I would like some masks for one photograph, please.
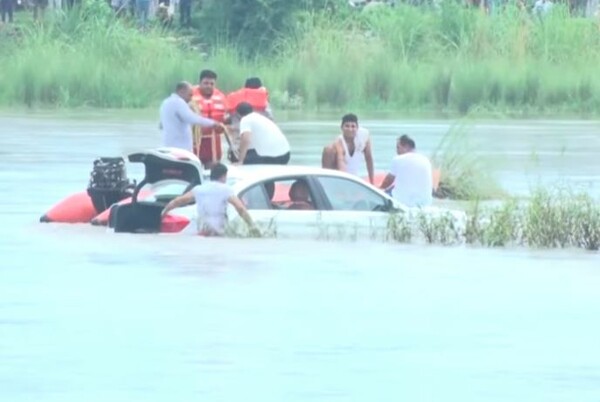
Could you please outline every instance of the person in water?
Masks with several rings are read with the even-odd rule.
[[[274,120],[272,110],[269,101],[269,93],[267,88],[262,83],[261,79],[258,77],[251,77],[246,79],[244,87],[227,95],[227,105],[230,116],[235,116],[237,106],[244,101],[250,104],[255,112],[262,114],[272,120]]]
[[[290,146],[287,139],[280,129],[273,121],[259,113],[255,112],[250,104],[246,102],[241,102],[235,110],[240,117],[240,123],[239,128],[240,134],[239,163],[244,164],[272,164],[287,165],[290,159]]]
[[[216,72],[209,70],[202,70],[199,75],[199,80],[198,85],[192,87],[192,96],[190,105],[194,111],[206,118],[210,118],[221,123],[225,123],[227,109],[226,98],[224,94],[216,87],[217,76]],[[221,162],[222,156],[221,134],[224,132],[224,126],[220,125],[215,127],[194,127],[194,151],[201,161],[205,168],[210,169],[211,164]]]
[[[193,112],[190,108],[188,104],[192,97],[192,88],[190,83],[184,81],[178,83],[175,88],[175,92],[163,101],[160,107],[160,127],[162,131],[162,145],[166,147],[173,147],[183,149],[193,153],[193,141],[191,124],[196,124],[205,127],[213,128],[220,125],[217,121],[203,117]]]
[[[432,165],[429,159],[423,154],[416,152],[416,145],[413,139],[407,135],[403,135],[397,139],[396,147],[397,155],[393,158],[389,172],[384,179],[380,188],[386,190],[393,184],[391,195],[397,200],[409,207],[422,207],[431,205],[433,200],[432,193],[433,182],[432,175]]]
[[[364,160],[367,170],[370,184],[374,184],[374,166],[370,136],[369,132],[365,128],[359,127],[357,115],[353,114],[347,114],[342,117],[341,128],[342,134],[336,138],[334,142],[323,149],[322,158],[322,167],[325,168],[338,170],[347,172],[354,175],[359,176],[362,162]]]
[[[241,218],[245,221],[249,228],[251,234],[256,236],[260,234],[243,203],[234,193],[233,189],[226,184],[228,170],[226,166],[220,163],[217,163],[212,166],[210,173],[210,181],[194,187],[193,189],[169,202],[162,211],[162,216],[166,215],[170,211],[175,208],[195,203],[197,208],[198,230],[199,234],[207,236],[223,236],[225,233],[225,227],[228,219],[227,214],[227,208],[228,204],[232,204]]]

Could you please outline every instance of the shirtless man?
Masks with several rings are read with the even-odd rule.
[[[341,125],[342,133],[334,142],[323,149],[322,158],[322,167],[332,169],[343,171],[359,176],[362,159],[366,164],[370,184],[374,184],[374,167],[370,136],[368,130],[363,128],[359,128],[357,115],[352,114],[347,114],[343,116]]]

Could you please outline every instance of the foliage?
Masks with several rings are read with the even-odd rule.
[[[104,0],[86,0],[82,6],[43,24],[21,25],[16,31],[0,30],[0,60],[4,68],[0,80],[0,103],[6,105],[18,103],[67,106],[130,107],[154,106],[180,78],[195,81],[200,68],[212,68],[219,72],[219,86],[226,91],[237,88],[249,74],[261,76],[273,95],[273,106],[277,108],[355,110],[389,110],[406,114],[425,111],[446,115],[450,113],[512,115],[576,114],[582,116],[597,114],[600,107],[600,31],[596,21],[571,16],[563,6],[556,5],[553,12],[542,20],[533,18],[515,4],[509,3],[491,17],[452,1],[442,2],[436,7],[401,4],[393,8],[379,7],[368,12],[351,9],[345,1],[223,0],[208,2],[196,20],[197,28],[193,38],[157,27],[140,32],[132,21],[115,18]]]

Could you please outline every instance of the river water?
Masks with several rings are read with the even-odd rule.
[[[260,239],[199,239],[195,237],[140,235],[109,235],[102,227],[38,224],[38,217],[62,197],[85,188],[94,157],[122,155],[157,144],[159,136],[153,116],[101,113],[71,116],[4,114],[0,117],[0,214],[2,222],[0,237],[0,401],[240,401],[596,401],[600,399],[600,295],[600,254],[568,250],[551,251],[386,244],[366,241],[351,242]],[[600,133],[598,123],[559,121],[478,122],[474,130],[478,154],[493,161],[495,174],[508,192],[526,194],[531,183],[563,181],[599,193],[596,184],[600,170]],[[413,135],[422,152],[433,150],[448,127],[448,121],[365,120],[374,137],[377,170],[385,170],[394,150],[394,138],[403,131]],[[299,118],[281,122],[294,148],[293,163],[318,164],[320,147],[337,133],[337,118],[303,123]],[[131,165],[131,178],[141,172]]]

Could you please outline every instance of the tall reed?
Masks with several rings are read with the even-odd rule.
[[[552,14],[540,21],[511,3],[491,17],[451,1],[441,2],[438,8],[403,5],[393,8],[384,7],[367,12],[306,12],[298,15],[286,36],[277,40],[269,57],[249,51],[240,44],[215,39],[208,44],[207,54],[187,44],[175,35],[157,28],[143,33],[123,21],[114,19],[103,0],[86,0],[82,8],[41,27],[24,27],[16,39],[12,35],[0,45],[0,61],[4,67],[0,79],[0,104],[49,104],[69,107],[83,105],[103,107],[145,107],[156,104],[179,78],[195,81],[200,68],[213,68],[219,72],[219,86],[226,91],[239,87],[247,75],[259,75],[270,89],[274,106],[278,108],[388,110],[404,113],[431,111],[439,113],[506,113],[522,115],[541,114],[597,114],[600,109],[600,30],[594,21],[570,16],[566,8],[556,5]]]

